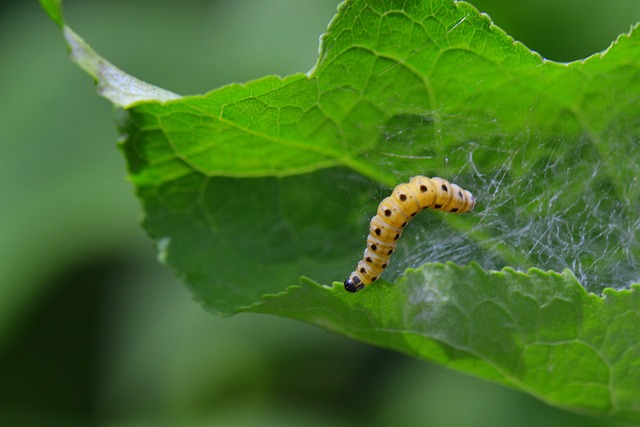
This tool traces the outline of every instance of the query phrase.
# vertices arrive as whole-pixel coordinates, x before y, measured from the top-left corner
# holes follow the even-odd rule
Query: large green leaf
[[[640,423],[640,308],[638,278],[640,203],[638,135],[640,128],[640,55],[638,30],[622,36],[606,52],[569,65],[547,61],[510,38],[467,3],[444,0],[396,1],[354,0],[343,3],[323,38],[318,64],[311,72],[226,86],[202,96],[181,97],[130,78],[97,55],[67,27],[63,27],[74,59],[97,80],[101,93],[124,108],[120,125],[131,179],[145,208],[144,226],[157,243],[159,254],[210,311],[222,314],[252,311],[297,318],[370,343],[390,348],[521,389],[554,405]],[[471,190],[479,199],[475,213],[460,216],[423,213],[408,227],[384,281],[352,296],[336,285],[321,285],[343,280],[356,263],[377,202],[392,186],[418,174],[443,176]],[[40,0],[56,18],[63,15],[50,1]]]
[[[507,268],[500,272],[487,272],[476,265],[461,267],[448,263],[427,265],[415,270],[408,270],[406,276],[398,281],[398,286],[377,286],[355,299],[338,288],[318,289],[313,282],[307,281],[283,295],[268,297],[265,302],[246,310],[277,314],[316,324],[356,339],[391,348],[465,372],[523,390],[551,404],[593,414],[605,414],[637,422],[640,405],[638,398],[638,371],[640,367],[640,292],[605,290],[604,298],[586,292],[569,270],[560,275],[533,269],[527,274]],[[358,360],[345,362],[356,365]]]

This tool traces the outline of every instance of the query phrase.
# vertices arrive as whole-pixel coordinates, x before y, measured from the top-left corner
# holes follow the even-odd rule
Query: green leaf
[[[461,371],[525,391],[551,404],[593,414],[610,415],[637,422],[640,405],[638,397],[638,370],[640,366],[640,285],[624,291],[606,290],[603,298],[586,292],[568,269],[561,274],[531,269],[527,274],[507,268],[500,272],[486,272],[476,264],[466,267],[447,264],[427,264],[408,273],[394,285],[386,284],[372,287],[357,297],[347,294],[338,288],[319,288],[312,281],[304,280],[302,286],[289,289],[286,293],[266,298],[264,302],[247,310],[282,315],[318,325],[359,340],[387,347]],[[356,365],[358,360],[345,362]]]
[[[373,344],[390,348],[526,391],[553,405],[640,423],[640,307],[637,283],[639,275],[640,173],[640,56],[638,28],[621,37],[604,53],[568,65],[547,61],[508,36],[469,4],[450,0],[392,1],[354,0],[343,3],[323,38],[318,62],[311,72],[226,86],[202,96],[180,97],[132,79],[98,56],[68,28],[64,27],[74,60],[97,80],[100,93],[125,108],[121,114],[122,150],[145,211],[144,226],[157,244],[159,257],[185,281],[205,307],[216,313],[263,312],[303,320]],[[321,286],[347,277],[363,248],[368,220],[388,188],[417,174],[443,176],[474,192],[479,201],[474,213],[459,216],[424,212],[413,221],[398,247],[384,281],[352,296],[337,286]]]
[[[45,11],[50,18],[60,27],[64,27],[64,20],[62,8],[62,0],[39,0],[41,6]]]
[[[44,10],[62,29],[70,52],[70,56],[73,61],[96,81],[98,93],[108,99],[117,106],[127,106],[139,101],[152,100],[164,101],[179,98],[177,94],[147,83],[127,74],[119,69],[96,53],[83,39],[64,24],[61,0],[39,0]]]

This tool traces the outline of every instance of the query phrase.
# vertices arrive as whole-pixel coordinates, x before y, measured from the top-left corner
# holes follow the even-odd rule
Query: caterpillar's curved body
[[[370,220],[370,233],[367,239],[367,246],[362,259],[344,283],[345,289],[350,292],[354,293],[377,280],[388,265],[390,257],[403,230],[412,217],[425,208],[430,208],[455,213],[463,213],[472,210],[475,204],[474,196],[468,191],[439,177],[430,178],[423,176],[416,176],[411,179],[409,183],[404,183],[395,187],[391,195],[383,200],[378,207],[377,214]]]

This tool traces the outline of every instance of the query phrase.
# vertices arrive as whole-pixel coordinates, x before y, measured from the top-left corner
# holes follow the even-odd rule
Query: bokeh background
[[[209,315],[192,300],[186,288],[156,261],[151,243],[139,226],[140,208],[125,177],[125,163],[115,146],[116,135],[111,104],[95,95],[92,80],[67,59],[62,37],[34,0],[0,1],[0,425],[5,426],[386,426],[390,425],[469,426],[614,426],[621,425],[556,410],[524,394],[337,336],[312,326],[269,316],[243,315],[222,319]],[[64,2],[68,23],[99,52],[130,74],[182,94],[202,93],[227,83],[254,79],[270,73],[284,75],[310,69],[315,62],[319,37],[334,13],[339,0],[95,0]],[[636,0],[510,0],[477,0],[473,2],[507,32],[547,58],[562,61],[576,60],[606,48],[614,38],[640,19],[640,3]]]

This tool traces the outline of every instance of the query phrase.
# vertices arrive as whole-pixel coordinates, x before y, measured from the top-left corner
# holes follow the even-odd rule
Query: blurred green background
[[[350,341],[314,327],[274,317],[245,315],[222,319],[206,314],[171,273],[156,262],[151,242],[138,225],[141,210],[125,177],[125,164],[114,144],[117,138],[110,103],[96,96],[90,79],[67,59],[62,37],[34,0],[0,2],[0,419],[1,426],[383,426],[392,425],[469,426],[608,426],[617,424],[561,412],[523,394],[386,351]],[[202,93],[232,81],[245,81],[265,75],[308,71],[316,60],[318,38],[335,12],[338,0],[189,0],[178,3],[162,0],[65,1],[68,23],[101,54],[132,75],[182,94]],[[578,59],[606,48],[614,38],[640,19],[640,1],[479,0],[473,3],[507,32],[547,58],[563,61]]]

